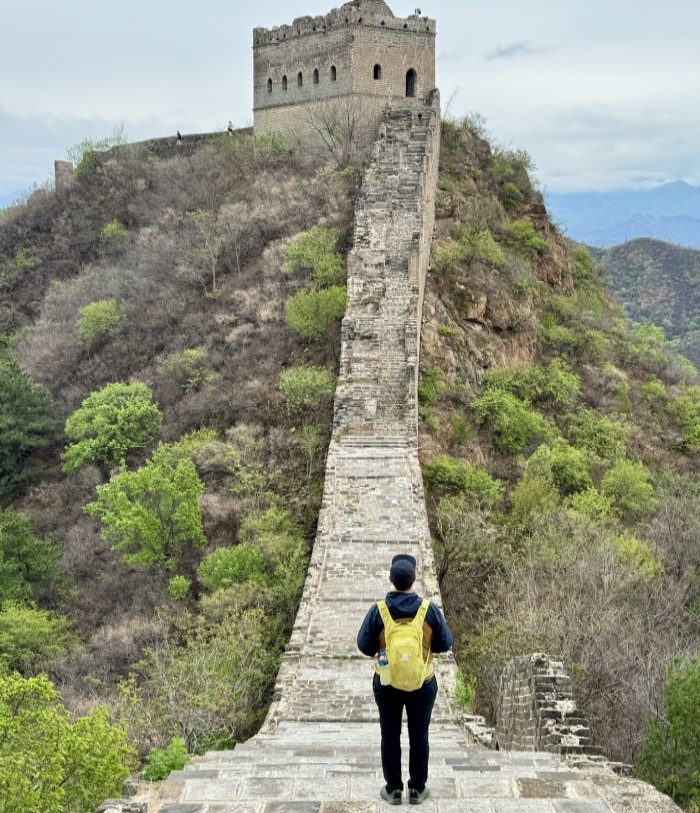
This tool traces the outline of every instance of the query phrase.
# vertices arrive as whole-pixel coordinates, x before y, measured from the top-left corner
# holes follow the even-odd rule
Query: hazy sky
[[[488,129],[499,142],[526,149],[533,155],[542,185],[551,192],[649,185],[678,178],[700,184],[700,2],[693,0],[428,0],[387,0],[397,16],[408,16],[420,1],[422,13],[438,20],[437,71],[443,102],[456,117],[475,110],[486,118]],[[66,148],[86,137],[110,135],[115,124],[123,123],[129,139],[224,128],[229,117],[239,126],[252,122],[252,28],[293,22],[295,16],[323,14],[342,3],[329,0],[61,0],[0,0],[0,197],[51,177],[54,158],[65,157]]]

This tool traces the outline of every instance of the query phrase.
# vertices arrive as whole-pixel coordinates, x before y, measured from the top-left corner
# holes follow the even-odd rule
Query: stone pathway
[[[275,698],[261,733],[232,751],[209,753],[162,783],[160,813],[374,813],[389,807],[378,798],[382,780],[377,716],[371,690],[373,663],[359,654],[354,638],[370,604],[387,593],[389,563],[395,552],[411,552],[419,562],[418,592],[440,604],[417,451],[416,394],[422,292],[433,232],[433,207],[439,147],[439,98],[429,108],[388,112],[357,209],[354,246],[348,261],[348,310],[343,322],[340,373],[319,528],[300,608],[276,685]],[[430,798],[421,808],[428,813],[594,813],[676,810],[663,802],[648,806],[648,787],[603,774],[572,770],[553,754],[529,752],[505,754],[482,749],[467,739],[451,701],[456,669],[450,655],[438,661],[439,692],[431,729]]]

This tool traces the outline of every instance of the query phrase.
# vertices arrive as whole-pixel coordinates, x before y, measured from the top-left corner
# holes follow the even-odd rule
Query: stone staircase
[[[162,813],[374,813],[387,806],[378,795],[383,782],[379,748],[379,728],[371,687],[373,664],[356,650],[356,634],[371,603],[386,595],[390,560],[396,552],[412,553],[419,562],[417,591],[440,605],[417,450],[416,403],[420,315],[432,235],[439,146],[439,96],[424,108],[387,112],[356,211],[354,248],[348,259],[348,308],[342,327],[342,349],[334,418],[319,525],[302,601],[276,684],[274,700],[261,733],[232,751],[208,753],[163,782],[157,808]],[[458,714],[452,704],[455,669],[451,655],[437,661],[439,691],[431,728],[430,797],[422,809],[442,813],[592,813],[676,810],[664,797],[645,807],[652,794],[643,783],[624,782],[611,774],[574,771],[553,754],[489,751],[476,746],[457,723]]]

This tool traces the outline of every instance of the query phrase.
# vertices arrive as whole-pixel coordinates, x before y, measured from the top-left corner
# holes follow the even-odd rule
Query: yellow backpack
[[[377,605],[384,625],[386,651],[391,677],[391,686],[406,691],[414,691],[421,688],[427,675],[427,665],[423,658],[423,627],[430,602],[426,597],[423,601],[417,614],[410,622],[398,623],[393,620],[384,601],[379,601]]]

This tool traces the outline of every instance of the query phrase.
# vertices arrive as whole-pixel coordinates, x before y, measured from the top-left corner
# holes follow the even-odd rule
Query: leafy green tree
[[[73,721],[61,702],[57,691],[45,676],[27,679],[14,675],[0,678],[0,799],[4,813],[90,813],[107,798],[119,795],[123,781],[135,766],[135,754],[128,744],[124,727],[113,725],[104,706],[92,709],[89,714]]]
[[[149,460],[145,466],[135,471],[121,470],[107,483],[97,487],[97,500],[84,508],[86,513],[99,516],[103,525],[102,536],[112,544],[112,549],[123,552],[124,561],[136,564],[156,563],[168,569],[176,568],[184,552],[194,547],[202,547],[207,543],[202,527],[202,512],[199,501],[204,488],[193,462],[185,459],[172,465],[165,461]]]
[[[655,496],[649,473],[645,466],[641,463],[625,460],[621,460],[604,476],[601,485],[601,493],[611,499],[614,505],[627,520],[637,521],[654,514],[658,507],[658,501]]]
[[[100,300],[91,303],[80,309],[76,327],[80,343],[88,349],[92,349],[115,334],[122,323],[122,319],[117,304],[114,300]]]
[[[347,292],[345,286],[332,286],[318,290],[312,290],[302,289],[290,298],[287,303],[286,320],[290,327],[306,338],[318,340],[328,336],[329,327],[344,317],[347,300]]]
[[[0,510],[0,606],[7,601],[27,602],[50,594],[61,579],[59,564],[61,553],[58,547],[50,541],[39,539],[34,535],[33,520],[12,509]]]
[[[201,580],[208,589],[212,591],[225,587],[250,581],[262,585],[267,583],[267,577],[264,571],[264,562],[262,554],[259,549],[248,544],[243,544],[233,547],[219,548],[205,558],[198,567],[198,574]]]
[[[54,426],[51,397],[45,389],[33,383],[14,361],[0,356],[0,498],[5,498],[11,495],[16,486],[28,477],[30,473],[25,467],[26,461],[35,450],[47,445]]]
[[[67,653],[74,643],[74,638],[70,633],[67,619],[46,611],[11,601],[4,603],[0,609],[0,665],[11,671],[16,670],[24,674],[34,674],[44,662]]]
[[[297,414],[316,406],[324,399],[333,395],[336,387],[336,378],[334,374],[325,368],[312,366],[302,366],[291,368],[280,373],[279,380],[279,388],[285,400],[289,414]]]
[[[188,596],[191,586],[191,581],[186,576],[178,575],[170,579],[168,585],[168,593],[171,598],[176,601],[183,601]]]
[[[338,234],[337,230],[320,227],[315,227],[298,235],[294,240],[286,252],[284,266],[287,271],[294,271],[302,269],[312,271],[312,276],[317,288],[343,284],[345,280],[345,273],[343,257],[337,250]]]
[[[671,664],[664,692],[664,711],[662,715],[649,721],[637,766],[639,776],[655,785],[659,790],[671,796],[681,806],[691,811],[700,810],[700,652],[685,662],[678,660]]]
[[[111,383],[86,398],[79,409],[70,416],[66,423],[65,433],[74,442],[68,446],[62,457],[64,472],[72,472],[92,463],[108,469],[121,463],[129,451],[151,447],[158,438],[162,422],[162,415],[157,405],[153,403],[151,390],[143,383]]]
[[[493,509],[500,501],[503,494],[503,484],[490,476],[487,472],[477,469],[465,461],[457,459],[448,455],[438,455],[424,468],[425,476],[428,481],[447,492],[462,493],[470,502],[478,504],[481,508]]]

